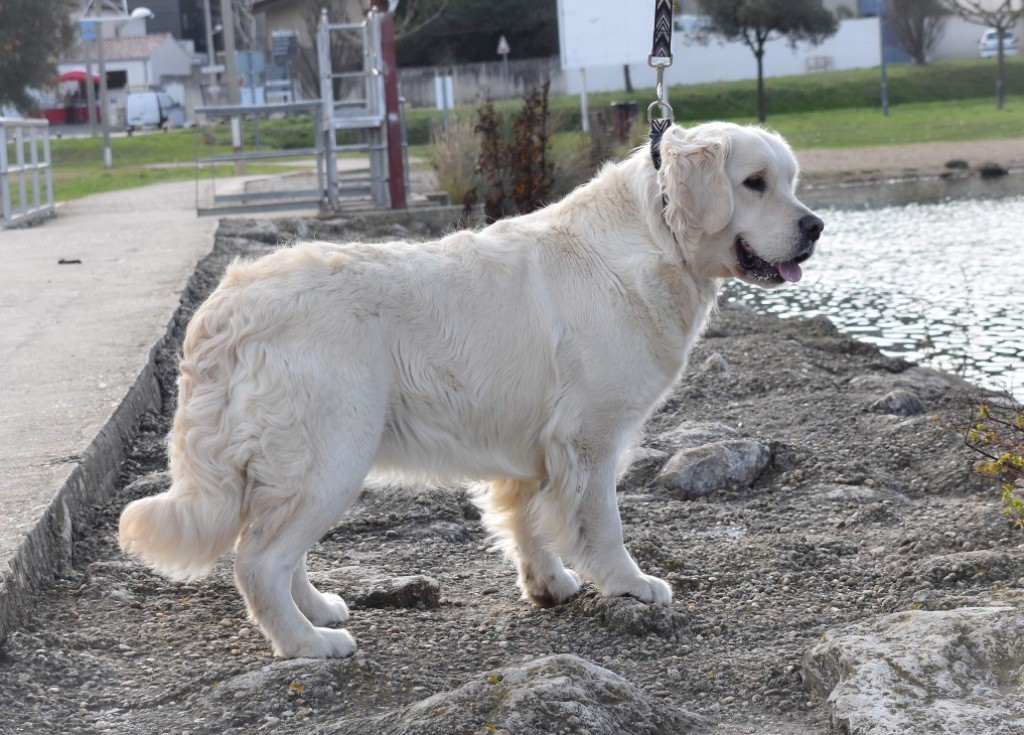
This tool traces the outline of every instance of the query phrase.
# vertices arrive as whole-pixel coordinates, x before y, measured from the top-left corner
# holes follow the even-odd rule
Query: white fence
[[[54,205],[48,121],[0,118],[0,222],[0,230],[53,215],[55,211]]]

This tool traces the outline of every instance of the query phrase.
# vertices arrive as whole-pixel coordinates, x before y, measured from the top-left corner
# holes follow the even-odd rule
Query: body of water
[[[726,297],[782,317],[826,315],[844,332],[879,346],[884,352],[957,373],[989,387],[1011,389],[1018,397],[1024,393],[1024,175],[1015,175],[991,182],[975,179],[948,182],[943,180],[810,190],[800,195],[827,222],[816,256],[804,265],[803,281],[770,291],[733,282],[726,288]]]

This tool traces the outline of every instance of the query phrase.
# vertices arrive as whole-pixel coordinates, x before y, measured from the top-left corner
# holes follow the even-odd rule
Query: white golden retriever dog
[[[663,165],[657,171],[647,147],[602,170],[592,181],[540,211],[425,243],[348,244],[304,243],[251,262],[235,262],[192,320],[185,336],[177,410],[168,447],[173,483],[167,492],[130,503],[120,518],[122,548],[172,578],[197,578],[234,544],[236,581],[251,614],[281,657],[345,657],[356,648],[352,635],[334,626],[350,617],[343,598],[315,590],[307,577],[306,553],[354,503],[367,475],[446,481],[468,478],[485,482],[476,499],[517,565],[522,596],[541,605],[562,603],[579,590],[582,575],[607,595],[629,595],[649,603],[670,604],[673,592],[663,580],[643,573],[624,546],[615,490],[617,466],[646,418],[676,382],[713,306],[722,279],[733,277],[768,287],[797,279],[824,226],[794,195],[798,164],[784,139],[761,128],[712,123],[688,129],[670,127],[659,144]]]

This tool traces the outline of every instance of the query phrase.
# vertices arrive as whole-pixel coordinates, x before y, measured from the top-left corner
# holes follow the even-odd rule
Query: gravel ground
[[[628,545],[646,572],[668,579],[677,597],[671,609],[649,608],[631,600],[600,599],[590,586],[566,605],[540,610],[519,599],[512,566],[489,550],[485,531],[463,488],[367,490],[356,509],[309,554],[313,579],[353,603],[349,629],[361,645],[355,658],[331,661],[275,661],[258,630],[248,622],[226,557],[208,578],[192,583],[171,583],[121,556],[116,543],[117,516],[126,502],[166,487],[164,439],[173,406],[177,342],[158,359],[166,397],[163,413],[146,415],[117,496],[80,535],[73,570],[52,582],[41,596],[32,625],[12,635],[0,655],[0,733],[313,733],[358,715],[384,712],[457,687],[481,672],[554,653],[571,653],[610,669],[666,704],[706,717],[716,732],[792,735],[830,731],[825,707],[806,693],[800,679],[801,658],[826,630],[891,611],[955,606],[1024,585],[1016,567],[993,567],[984,574],[956,572],[959,554],[1015,549],[1024,538],[1001,514],[996,492],[970,475],[970,458],[947,425],[959,411],[957,380],[883,356],[874,348],[839,335],[826,319],[784,321],[725,306],[713,322],[678,389],[650,421],[643,444],[660,447],[658,435],[684,424],[718,422],[771,446],[771,463],[753,484],[683,501],[653,482],[659,463],[642,460],[620,484],[620,503]],[[202,263],[183,300],[182,323],[216,283],[226,263],[238,254],[259,254],[289,234],[268,223],[238,221],[222,224],[214,253]],[[365,593],[381,580],[404,575],[427,575],[438,582],[440,598],[422,595],[396,608]],[[427,231],[381,230],[354,218],[335,224],[292,223],[283,229],[340,239],[429,235]],[[890,401],[875,403],[899,387],[915,391],[923,405]]]

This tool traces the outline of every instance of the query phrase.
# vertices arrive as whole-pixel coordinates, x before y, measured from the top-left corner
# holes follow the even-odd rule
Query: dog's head
[[[798,167],[790,147],[780,136],[764,129],[717,122],[686,129],[673,125],[664,133],[661,144],[662,163],[657,179],[666,200],[664,218],[689,257],[712,277],[734,277],[766,287],[801,279],[801,263],[811,256],[825,224],[795,197]]]

